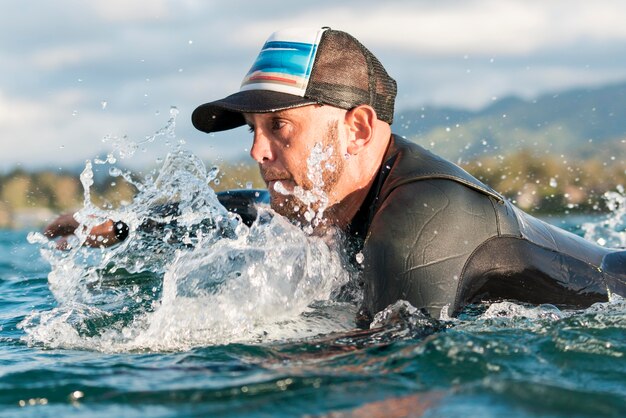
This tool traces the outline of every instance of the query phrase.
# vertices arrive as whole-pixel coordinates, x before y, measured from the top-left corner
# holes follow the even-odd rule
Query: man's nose
[[[250,152],[251,157],[258,163],[262,163],[270,161],[273,159],[273,156],[270,143],[267,137],[260,132],[255,129],[253,143]]]

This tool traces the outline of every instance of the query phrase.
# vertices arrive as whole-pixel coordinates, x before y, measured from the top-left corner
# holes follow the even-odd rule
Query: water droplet
[[[364,255],[360,252],[355,255],[355,258],[358,264],[362,264],[364,260]]]
[[[556,188],[558,185],[557,180],[554,178],[550,178],[549,183],[549,184],[552,188]]]
[[[209,171],[207,174],[208,181],[210,181],[216,178],[216,177],[220,171],[219,167],[215,166],[213,166]]]

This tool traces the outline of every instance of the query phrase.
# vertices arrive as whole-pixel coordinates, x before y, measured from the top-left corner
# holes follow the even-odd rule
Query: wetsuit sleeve
[[[220,203],[229,211],[240,215],[241,219],[247,226],[251,226],[256,219],[257,213],[256,206],[260,204],[269,205],[269,194],[267,190],[249,189],[243,189],[239,190],[228,190],[217,193],[217,197]],[[177,226],[177,221],[171,221],[166,222],[162,220],[171,217],[175,218],[181,215],[178,201],[155,206],[150,209],[150,213],[144,222],[138,227],[138,231],[146,233],[157,233],[160,235],[170,229],[170,234]],[[213,220],[205,221],[203,227],[214,228]],[[179,233],[172,236],[182,235]]]
[[[417,181],[395,188],[382,203],[373,218],[363,247],[364,263],[363,277],[364,287],[364,312],[370,316],[400,299],[406,300],[416,307],[424,309],[437,319],[445,305],[454,306],[459,278],[464,265],[474,249],[488,238],[497,234],[497,224],[493,203],[489,197],[453,181],[442,179]]]

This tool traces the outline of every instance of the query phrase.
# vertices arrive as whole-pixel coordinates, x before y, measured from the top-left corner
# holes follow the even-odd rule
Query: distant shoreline
[[[8,211],[0,207],[0,230],[19,230],[30,229],[34,230],[41,229],[61,214],[51,208],[41,207],[26,208]],[[533,215],[542,219],[554,217],[563,218],[571,217],[600,216],[607,215],[611,212],[597,210],[593,211],[585,210],[579,210],[579,211],[563,208],[563,211],[549,212],[535,211]],[[63,213],[74,212],[79,209],[73,210],[63,211]]]

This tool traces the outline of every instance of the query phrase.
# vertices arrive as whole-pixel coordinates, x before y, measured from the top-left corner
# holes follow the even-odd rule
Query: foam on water
[[[310,235],[267,208],[259,208],[259,219],[250,227],[224,208],[209,185],[219,173],[216,167],[207,170],[201,160],[183,149],[180,141],[172,141],[173,147],[159,169],[139,180],[132,172],[121,170],[113,153],[104,160],[88,161],[80,178],[85,190],[84,207],[74,215],[81,224],[67,251],[56,250],[56,243],[37,233],[30,233],[29,242],[40,245],[42,255],[50,264],[49,285],[59,305],[50,311],[34,313],[21,322],[28,343],[50,347],[81,348],[105,351],[152,350],[180,350],[199,345],[251,342],[298,337],[346,329],[354,327],[353,314],[347,322],[324,320],[323,312],[343,304],[333,301],[333,295],[351,279],[339,249],[341,239],[331,231],[322,237]],[[90,189],[93,184],[93,164],[109,165],[109,175],[122,178],[135,186],[139,192],[133,201],[117,209],[102,209],[92,203]],[[94,249],[83,246],[89,230],[107,219],[121,220],[129,225],[129,237],[119,245],[104,249]],[[114,151],[120,159],[129,158],[139,145],[118,140]],[[168,126],[145,140],[154,141],[159,135],[173,140],[176,112],[172,112]],[[354,313],[353,305],[348,303],[342,308]],[[317,192],[311,202],[322,199]],[[310,319],[320,312],[319,321]],[[146,224],[155,226],[150,231],[145,228]]]

